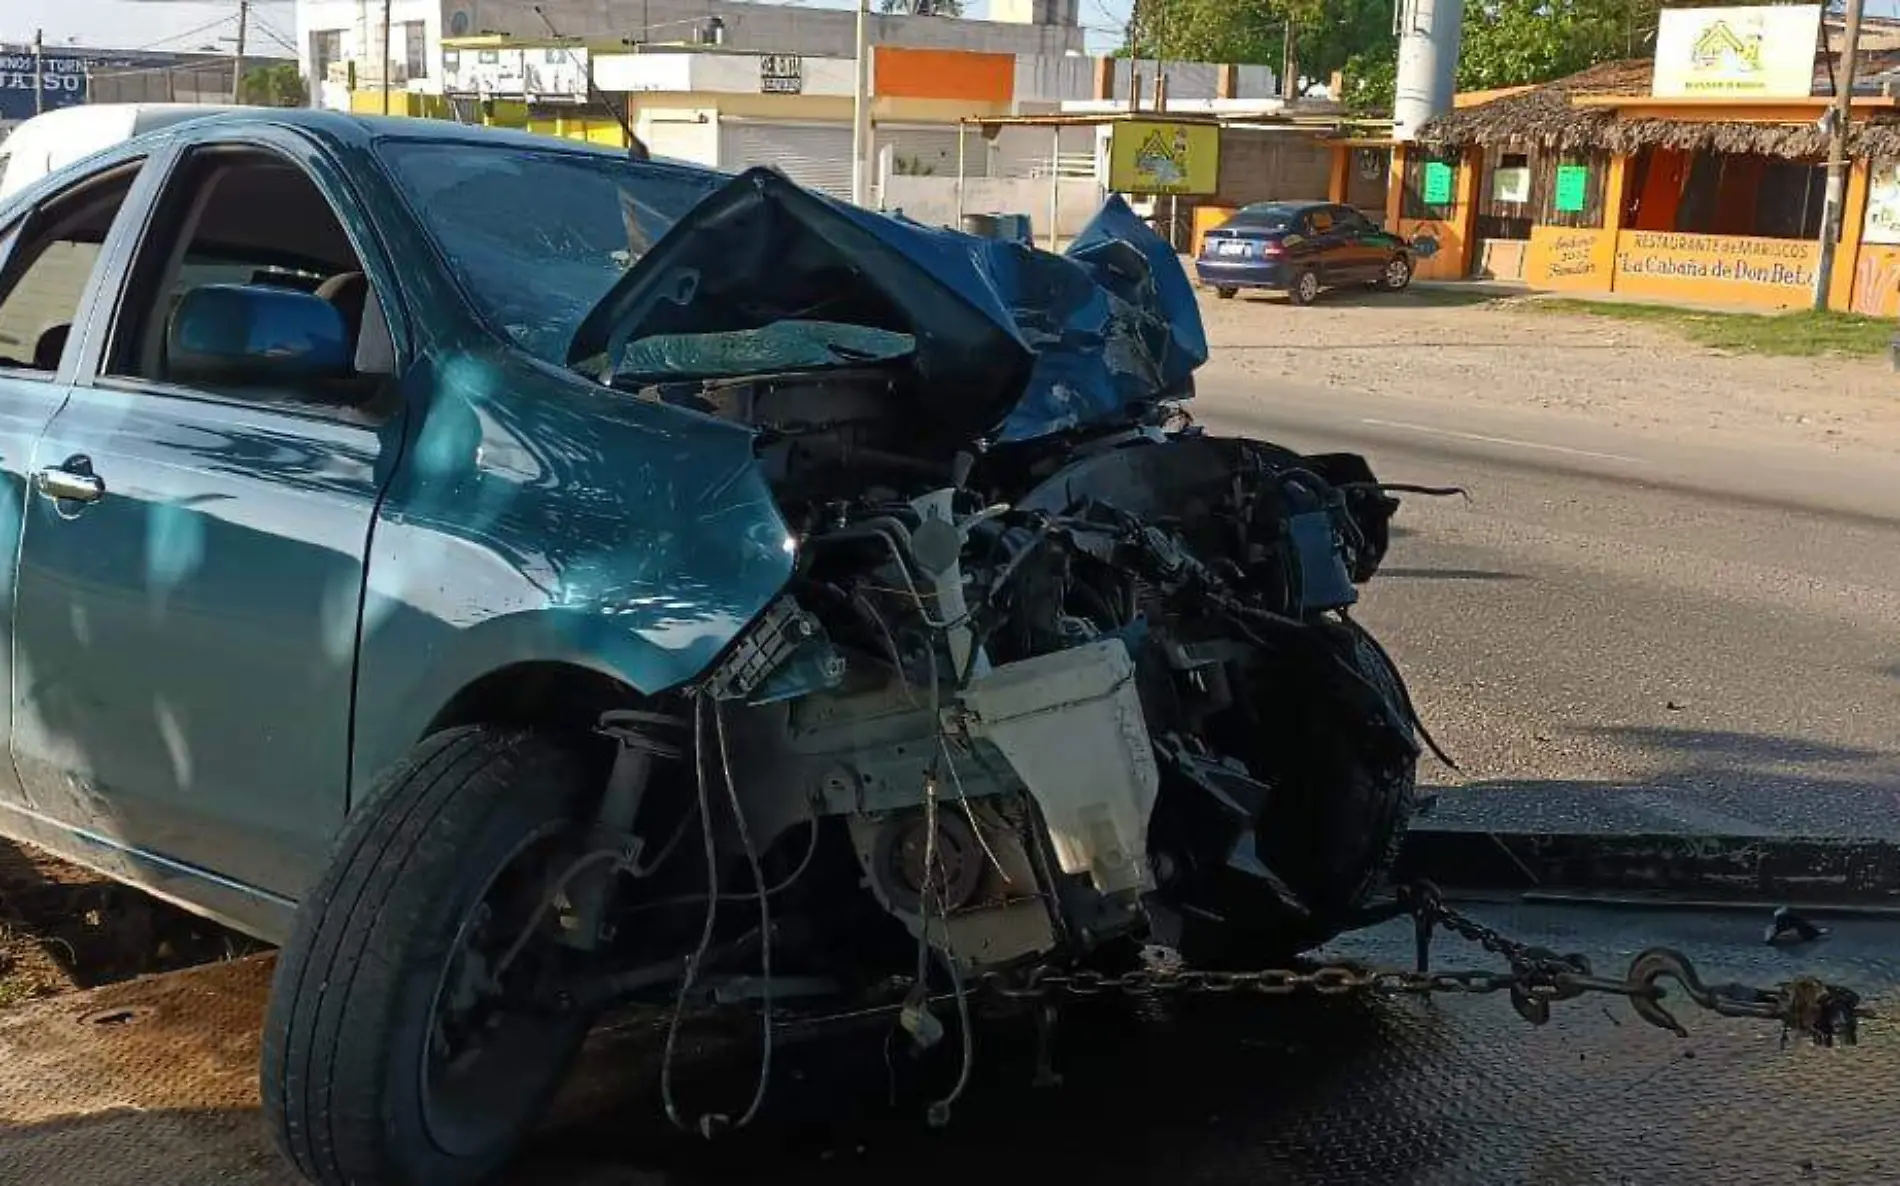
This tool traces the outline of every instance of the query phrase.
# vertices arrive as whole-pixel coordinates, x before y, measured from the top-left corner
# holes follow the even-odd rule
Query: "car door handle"
[[[83,467],[70,460],[65,466],[43,468],[36,476],[36,487],[43,496],[55,501],[91,503],[100,500],[106,491],[103,481],[91,472],[89,464],[83,464],[83,459],[74,459],[82,463]]]

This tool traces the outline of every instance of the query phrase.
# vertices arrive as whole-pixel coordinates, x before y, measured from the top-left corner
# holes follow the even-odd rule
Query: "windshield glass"
[[[394,141],[383,144],[379,152],[409,196],[416,214],[485,318],[526,350],[558,364],[577,325],[629,266],[687,211],[718,187],[720,177],[604,156],[503,146]]]
[[[1232,219],[1230,224],[1268,230],[1285,230],[1291,225],[1298,212],[1296,208],[1275,204],[1261,204],[1243,207]]]

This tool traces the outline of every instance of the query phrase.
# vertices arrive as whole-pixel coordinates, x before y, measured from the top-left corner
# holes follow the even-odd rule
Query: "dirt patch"
[[[1789,358],[1742,355],[1695,345],[1668,330],[1599,317],[1533,311],[1528,297],[1501,297],[1481,289],[1425,288],[1402,294],[1342,292],[1325,294],[1312,306],[1299,308],[1273,296],[1220,301],[1204,293],[1203,309],[1213,355],[1206,372],[1261,380],[1264,399],[1274,379],[1305,387],[1330,387],[1416,400],[1541,411],[1625,427],[1735,442],[1809,443],[1900,454],[1900,380],[1884,361],[1840,358]],[[1483,297],[1448,303],[1445,293]]]
[[[0,1008],[59,994],[115,983],[150,973],[171,971],[246,955],[262,949],[256,942],[125,886],[23,844],[0,840]]]

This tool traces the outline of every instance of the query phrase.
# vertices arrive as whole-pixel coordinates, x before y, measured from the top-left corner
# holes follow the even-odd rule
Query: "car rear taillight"
[[[1258,249],[1261,255],[1272,256],[1282,255],[1286,252],[1283,242],[1277,239],[1271,239],[1260,242]]]

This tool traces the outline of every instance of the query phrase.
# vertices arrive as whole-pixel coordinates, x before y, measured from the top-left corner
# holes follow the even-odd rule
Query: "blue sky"
[[[0,0],[0,41],[17,44],[31,40],[35,23],[42,27],[48,45],[69,43],[101,48],[191,50],[213,46],[228,52],[229,44],[217,39],[235,34],[236,0],[60,0],[55,4],[42,4],[29,0]],[[1103,53],[1120,43],[1119,31],[1126,21],[1132,0],[1082,0],[1082,23],[1088,27],[1089,49]],[[263,24],[262,45],[273,52],[289,52],[274,41],[272,33],[286,41],[294,40],[294,5],[287,0],[256,0],[252,13]],[[849,7],[849,0],[796,0],[817,7]],[[982,16],[986,0],[975,0],[970,15]]]

